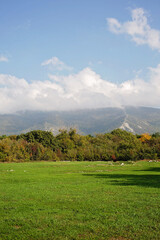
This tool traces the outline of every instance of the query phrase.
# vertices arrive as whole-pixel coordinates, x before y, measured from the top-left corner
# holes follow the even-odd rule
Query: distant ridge
[[[123,108],[109,108],[91,109],[85,110],[63,111],[52,111],[48,112],[36,111],[26,111],[18,112],[14,114],[6,114],[0,115],[0,135],[11,135],[23,133],[33,130],[38,130],[36,129],[52,131],[55,134],[57,134],[60,128],[76,128],[80,134],[91,134],[109,132],[116,128],[120,128],[131,132],[140,134],[145,132],[152,133],[160,131],[160,109],[147,107],[125,107]]]

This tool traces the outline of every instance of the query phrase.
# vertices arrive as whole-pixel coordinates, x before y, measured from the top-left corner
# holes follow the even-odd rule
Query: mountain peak
[[[152,133],[156,132],[160,132],[160,109],[152,108],[148,107],[127,107],[121,108],[104,108],[83,110],[65,111],[26,111],[18,112],[18,114],[6,114],[0,115],[0,135],[8,135],[24,133],[29,131],[38,129],[51,131],[57,134],[59,129],[68,129],[72,127],[77,129],[79,133],[84,134],[89,134],[93,135],[97,133],[103,133],[112,131],[113,129],[120,128],[130,132],[140,134],[145,132]]]

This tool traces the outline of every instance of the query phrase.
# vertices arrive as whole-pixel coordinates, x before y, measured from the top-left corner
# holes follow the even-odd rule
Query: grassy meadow
[[[121,163],[103,162],[39,162],[17,163],[0,163],[0,240],[26,240],[79,239],[97,239],[122,240],[129,239],[138,240],[142,239],[153,240],[160,239],[160,162],[155,162],[140,161],[136,162]]]

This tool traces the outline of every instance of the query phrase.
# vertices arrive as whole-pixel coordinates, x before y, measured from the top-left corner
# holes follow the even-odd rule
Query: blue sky
[[[146,91],[141,94],[140,89],[141,84],[145,85],[149,82],[152,84],[150,94],[154,93],[153,84],[153,79],[159,79],[160,47],[160,17],[159,13],[160,9],[160,4],[159,0],[85,0],[78,1],[74,0],[29,0],[25,1],[19,0],[0,0],[1,11],[0,16],[0,61],[1,87],[0,92],[3,100],[9,104],[4,107],[0,105],[0,112],[5,112],[5,108],[9,112],[23,109],[40,109],[45,110],[47,105],[50,105],[47,110],[75,108],[116,106],[119,101],[121,106],[127,104],[126,96],[130,95],[129,104],[136,105],[158,106],[153,102],[149,102],[144,99],[134,102],[136,90],[143,96],[148,93],[150,86],[146,86]],[[16,90],[11,83],[11,77],[18,83],[25,81],[24,85],[30,89],[35,87],[33,96],[29,98],[28,94],[29,90],[25,90],[28,97],[20,106],[20,92],[23,88],[16,92]],[[121,96],[115,100],[111,94],[98,90],[100,86],[104,89],[109,89],[109,85],[113,87],[110,92],[117,88],[121,88]],[[141,31],[134,28],[135,21],[133,19],[134,9],[136,17],[140,15],[140,22],[147,21],[143,27],[144,33],[135,31]],[[47,87],[55,90],[50,94],[44,85],[46,82],[54,85]],[[77,86],[80,97],[76,98],[77,92],[74,92]],[[92,78],[92,84],[88,85],[90,77]],[[81,81],[82,86],[86,84],[86,88],[79,87]],[[52,105],[56,98],[59,103]],[[129,90],[123,94],[126,89],[126,84]],[[45,105],[43,106],[43,98],[45,98]],[[138,77],[142,81],[137,83]],[[4,93],[4,87],[8,92]],[[96,104],[92,102],[96,98]],[[87,106],[84,101],[89,102]],[[22,97],[25,92],[21,92]],[[34,99],[35,93],[38,94]],[[155,101],[157,101],[159,92]],[[71,87],[75,84],[75,88]]]

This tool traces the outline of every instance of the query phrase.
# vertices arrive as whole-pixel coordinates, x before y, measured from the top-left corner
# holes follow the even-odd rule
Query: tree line
[[[11,162],[42,161],[126,161],[131,160],[133,161],[145,159],[160,159],[160,133],[155,133],[151,135],[146,133],[139,135],[135,135],[129,132],[120,129],[116,129],[109,133],[100,134],[96,134],[95,136],[88,135],[84,136],[77,133],[75,129],[71,129],[69,130],[59,130],[59,134],[55,136],[49,131],[35,130],[24,134],[7,136],[0,136],[0,162]]]

